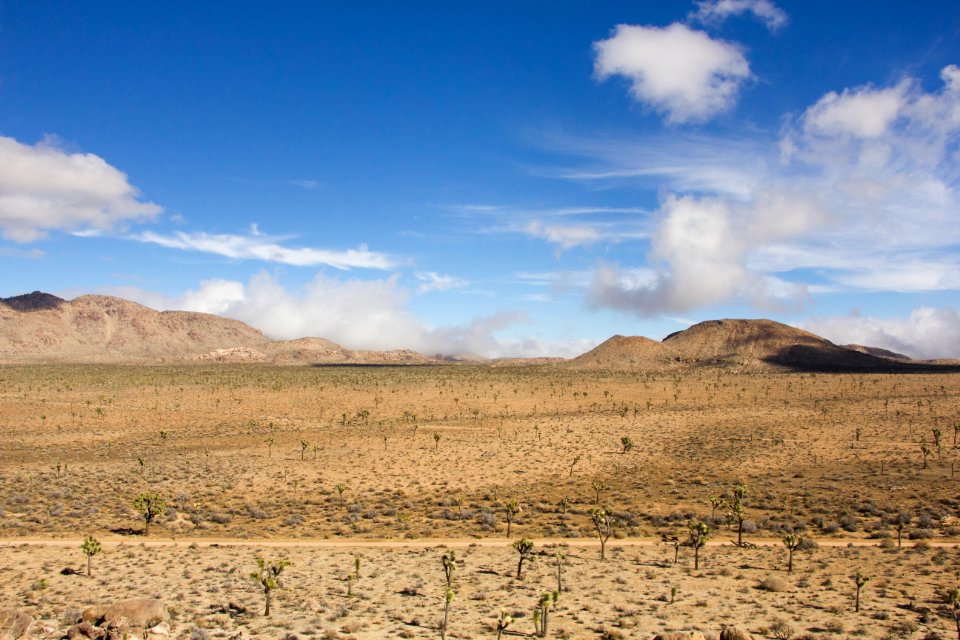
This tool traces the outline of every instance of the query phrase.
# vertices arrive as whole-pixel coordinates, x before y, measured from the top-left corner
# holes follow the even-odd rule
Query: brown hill
[[[893,351],[877,347],[873,347],[856,344],[843,345],[844,348],[876,356],[895,360],[908,361],[912,360],[910,357]]]
[[[241,322],[207,314],[177,311],[158,312],[142,305],[119,298],[96,295],[85,295],[69,301],[39,292],[0,300],[0,362],[152,362],[173,359],[241,345],[255,347],[269,343],[269,339],[260,332]]]
[[[39,363],[43,362],[86,363],[135,363],[180,362],[303,364],[391,365],[396,364],[433,364],[441,361],[409,350],[396,350],[383,352],[350,350],[323,338],[304,338],[287,341],[272,341],[259,331],[242,322],[209,314],[179,311],[158,311],[120,298],[98,295],[85,295],[68,301],[41,291],[0,300],[0,363]]]
[[[638,370],[656,370],[685,367],[715,367],[748,370],[871,371],[919,371],[944,368],[931,363],[877,355],[865,349],[857,350],[839,346],[811,333],[772,320],[755,320],[730,319],[701,322],[685,330],[671,334],[659,343],[648,338],[616,336],[570,362],[572,367]]]

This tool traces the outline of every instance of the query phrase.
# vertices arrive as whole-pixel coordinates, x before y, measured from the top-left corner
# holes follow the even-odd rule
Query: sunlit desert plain
[[[514,620],[503,633],[533,636],[539,628],[541,594],[561,591],[548,605],[548,636],[578,638],[652,637],[666,631],[698,631],[714,637],[728,624],[760,637],[952,638],[958,631],[944,595],[960,581],[957,421],[960,411],[956,374],[737,373],[707,368],[656,373],[574,369],[565,365],[352,367],[27,365],[0,369],[0,414],[5,422],[0,473],[0,590],[6,604],[37,617],[34,635],[61,637],[83,608],[132,597],[156,597],[168,604],[173,637],[440,637],[447,591],[441,556],[455,552],[446,635],[460,638],[495,637],[502,610]],[[264,590],[252,579],[257,557],[286,560],[269,617],[263,616]],[[167,506],[144,537],[144,521],[133,502],[142,493],[157,493]],[[92,558],[93,576],[62,574],[67,567],[85,573],[81,539],[92,534],[104,548]],[[710,533],[694,570],[695,548],[668,541],[688,542],[692,522],[707,522]],[[603,507],[611,524],[603,561],[592,511]],[[535,545],[518,580],[515,541],[523,537]],[[784,536],[791,531],[804,538],[789,574]],[[730,505],[742,485],[742,547]],[[860,610],[855,612],[856,573],[864,576]]]

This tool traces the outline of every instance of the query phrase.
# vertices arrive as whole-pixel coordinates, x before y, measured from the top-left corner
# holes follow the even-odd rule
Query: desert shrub
[[[836,522],[829,521],[831,522],[825,522],[821,527],[822,532],[826,534],[834,534],[838,532],[841,526]]]
[[[304,522],[305,518],[302,514],[290,514],[284,521],[284,525],[292,527],[299,526]]]
[[[789,583],[785,580],[777,576],[768,576],[761,580],[758,586],[759,589],[771,592],[783,592],[789,590]]]
[[[854,514],[843,514],[838,521],[840,527],[849,532],[856,532],[859,527],[859,520]]]

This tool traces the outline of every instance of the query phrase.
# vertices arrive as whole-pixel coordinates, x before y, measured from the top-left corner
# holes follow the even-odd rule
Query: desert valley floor
[[[457,555],[447,636],[459,638],[494,637],[502,608],[515,617],[506,634],[534,635],[534,608],[543,593],[557,589],[557,552],[562,552],[563,590],[549,611],[549,637],[630,638],[686,629],[716,636],[725,623],[765,637],[951,638],[959,632],[942,595],[960,584],[960,501],[957,439],[960,410],[958,374],[739,373],[707,368],[661,373],[584,371],[558,366],[459,366],[358,367],[27,365],[0,368],[0,537],[0,594],[6,604],[34,615],[38,637],[61,637],[78,610],[98,602],[138,596],[163,598],[173,614],[172,637],[254,637],[439,638],[446,588],[440,556],[452,549]],[[249,577],[257,556],[288,559],[270,618],[262,616],[263,593]],[[743,536],[757,548],[732,546],[737,530],[725,507],[710,503],[745,484]],[[686,539],[693,519],[706,520],[712,531],[695,570],[694,550],[661,542],[662,535]],[[144,491],[160,494],[168,506],[146,537],[133,500]],[[602,504],[617,522],[602,562],[590,510]],[[60,572],[86,568],[79,541],[91,534],[104,544],[89,578]],[[792,529],[814,543],[797,552],[791,574],[781,537]],[[534,556],[517,580],[514,539],[531,538]],[[854,574],[866,575],[860,612],[854,612]],[[514,500],[519,510],[508,522],[508,507]]]

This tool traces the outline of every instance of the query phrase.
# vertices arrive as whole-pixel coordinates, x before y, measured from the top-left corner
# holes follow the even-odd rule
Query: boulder
[[[99,626],[108,625],[123,618],[129,627],[148,628],[170,619],[165,603],[159,599],[140,598],[116,602],[111,604],[92,607],[84,611],[82,615],[82,620]]]
[[[720,640],[752,640],[752,636],[748,633],[736,627],[730,626],[725,626],[721,631],[720,636]]]
[[[25,613],[15,609],[6,609],[0,609],[0,640],[18,640],[25,636],[34,621],[33,617]]]
[[[655,636],[653,640],[705,640],[705,636],[699,632],[665,632]]]
[[[89,622],[82,622],[71,627],[67,632],[67,636],[68,640],[98,640],[106,637],[106,631],[95,626]]]

